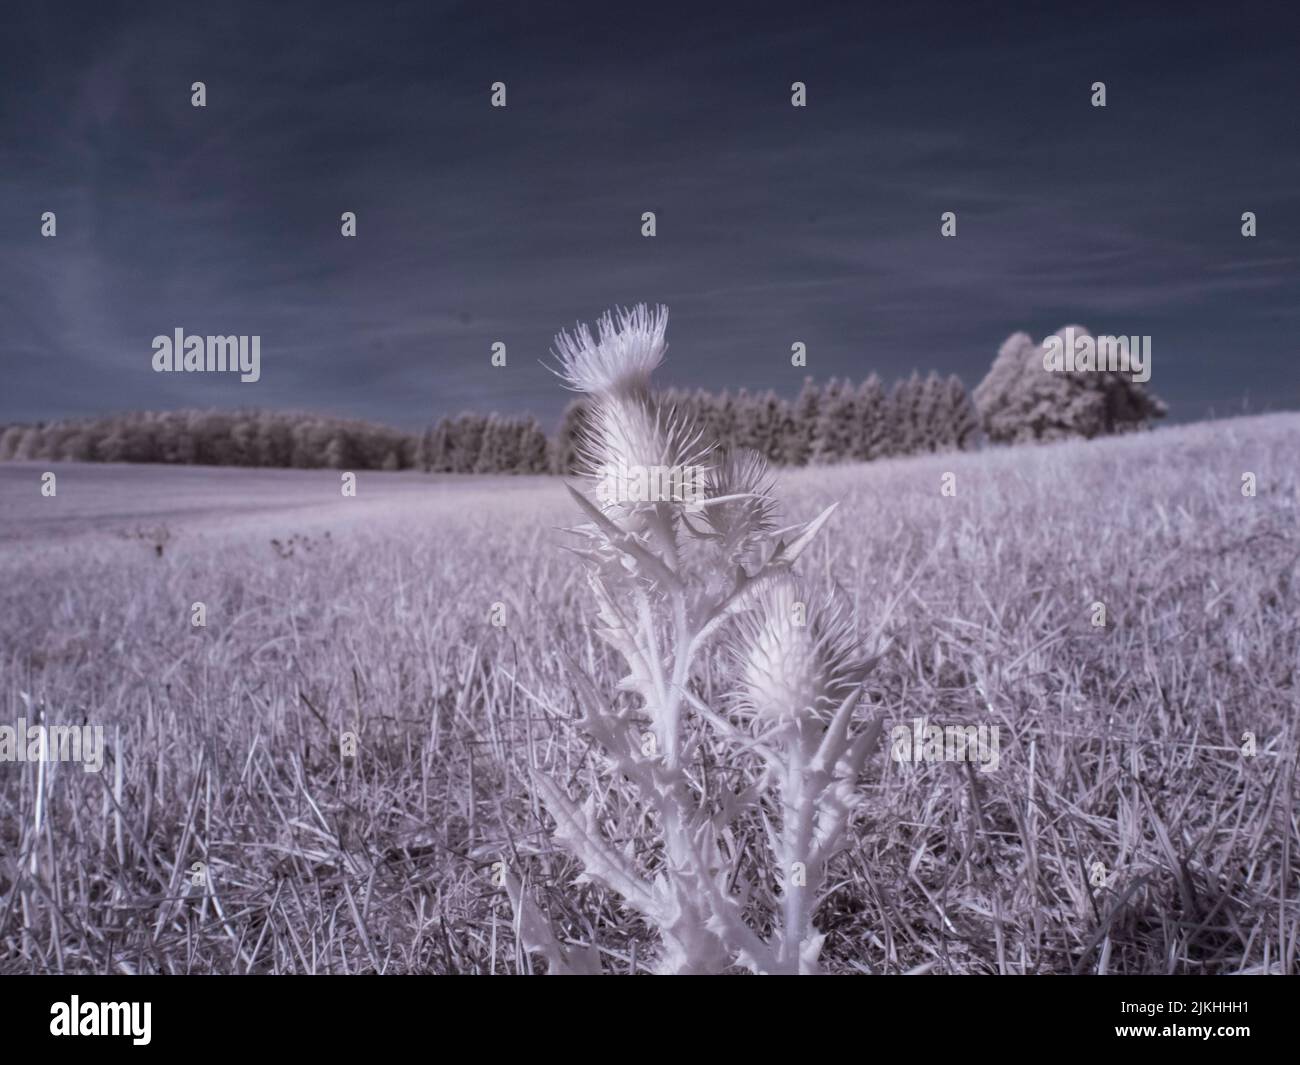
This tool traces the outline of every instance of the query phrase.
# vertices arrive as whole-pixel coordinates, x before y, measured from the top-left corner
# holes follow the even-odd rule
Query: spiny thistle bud
[[[651,312],[644,303],[629,310],[619,308],[614,312],[606,312],[597,322],[598,339],[594,338],[587,324],[579,324],[573,333],[561,332],[557,334],[553,353],[560,363],[557,372],[571,389],[598,397],[641,396],[648,392],[650,373],[661,364],[666,347],[667,308],[660,306]]]
[[[788,577],[769,585],[757,596],[754,605],[740,618],[734,652],[740,668],[740,704],[762,719],[779,722],[828,717],[865,675],[865,667],[856,659],[854,629],[845,611],[835,604],[813,607],[797,581]]]
[[[597,483],[596,494],[601,503],[696,502],[705,495],[705,475],[710,449],[702,443],[700,433],[671,411],[660,411],[649,397],[611,396],[595,401],[588,428],[579,444],[581,463]],[[654,482],[651,492],[633,490],[643,481]]]
[[[748,557],[766,533],[775,528],[773,519],[778,506],[772,495],[774,484],[765,457],[752,449],[742,448],[723,455],[710,472],[705,485],[706,499],[723,500],[707,508],[704,519],[719,544],[724,558],[732,565],[754,561]]]

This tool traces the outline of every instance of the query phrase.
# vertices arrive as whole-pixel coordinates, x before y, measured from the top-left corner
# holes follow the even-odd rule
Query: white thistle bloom
[[[598,340],[586,324],[579,324],[572,333],[560,332],[555,338],[553,353],[560,363],[557,372],[573,390],[601,397],[640,395],[648,391],[650,375],[661,363],[666,347],[665,335],[668,312],[666,307],[658,306],[652,311],[643,303],[629,310],[620,308],[602,315],[597,324]]]

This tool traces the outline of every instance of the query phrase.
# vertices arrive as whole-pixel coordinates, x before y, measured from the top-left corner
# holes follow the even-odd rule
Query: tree
[[[793,416],[795,435],[787,447],[784,459],[788,464],[797,466],[806,465],[813,457],[822,397],[822,389],[814,381],[811,376],[807,376],[794,403]]]
[[[349,464],[349,453],[350,449],[344,436],[341,432],[333,435],[326,446],[324,454],[325,465],[331,469],[340,470],[346,469]]]
[[[757,418],[756,435],[759,442],[758,450],[771,462],[778,462],[785,446],[785,440],[789,427],[793,425],[793,420],[788,403],[771,390],[767,390],[761,397],[757,397]]]
[[[792,404],[782,398],[778,398],[778,403],[774,416],[774,423],[771,430],[771,442],[765,456],[773,464],[778,465],[787,463],[786,457],[802,438],[802,430],[795,417]]]
[[[259,465],[271,467],[283,467],[291,464],[293,445],[292,433],[293,421],[291,417],[272,412],[262,411],[258,418],[257,442],[256,447]],[[187,441],[182,446],[191,457],[194,453],[194,443],[187,432],[182,431],[182,440]],[[194,461],[192,457],[180,461]]]
[[[522,422],[519,449],[519,460],[516,468],[517,472],[527,474],[545,474],[549,467],[549,443],[544,432],[535,419],[529,417]]]
[[[463,413],[454,421],[452,457],[452,471],[460,473],[474,472],[486,432],[487,420],[484,416],[471,413]]]
[[[944,381],[944,394],[942,407],[949,426],[948,439],[952,447],[961,450],[970,450],[976,445],[980,431],[978,414],[968,392],[958,376],[953,374]]]
[[[857,390],[847,381],[842,382],[833,378],[822,393],[814,437],[812,461],[819,463],[832,463],[844,461],[853,456],[855,437],[858,431]]]
[[[936,452],[949,449],[950,444],[949,434],[950,430],[944,409],[945,389],[943,381],[936,372],[931,371],[920,383],[916,396],[914,429],[916,434],[916,450],[923,452]]]
[[[733,452],[736,446],[736,436],[737,416],[735,399],[728,390],[724,390],[717,398],[715,403],[716,421],[716,441],[719,447],[728,452]]]
[[[1167,412],[1165,404],[1123,372],[1107,370],[1051,370],[1044,367],[1045,344],[1035,344],[1027,334],[1019,331],[1004,342],[988,373],[973,392],[985,434],[995,443],[1059,439],[1067,437],[1091,437],[1143,428]],[[1066,327],[1055,334],[1066,347],[1075,339],[1090,336],[1081,326]]]
[[[95,447],[95,455],[96,461],[109,463],[126,461],[128,442],[122,427],[115,427],[111,432],[100,438]],[[24,446],[28,444],[29,437],[24,437],[16,456],[20,459],[31,457],[24,453]]]
[[[890,405],[882,383],[877,374],[873,373],[858,387],[856,399],[856,416],[857,422],[852,445],[852,458],[861,461],[871,461],[889,456],[893,429],[890,418]]]
[[[922,383],[918,373],[914,371],[909,377],[896,382],[890,394],[890,422],[894,434],[890,451],[897,455],[911,455],[921,448],[922,433],[918,415],[920,406]]]
[[[58,458],[65,461],[92,461],[94,457],[94,445],[89,435],[84,432],[72,432],[61,443]]]
[[[693,431],[702,433],[704,439],[719,442],[720,412],[718,398],[700,387],[690,395],[687,405],[687,411]]]
[[[449,418],[443,417],[436,424],[431,431],[428,448],[429,468],[435,472],[451,472],[453,459],[452,452],[452,426]]]
[[[304,420],[294,426],[292,433],[291,465],[295,468],[316,468],[324,465],[324,449],[326,442],[317,440],[317,427],[312,423]]]
[[[24,428],[20,426],[7,426],[0,435],[0,461],[8,461],[14,459],[19,444],[25,432]]]
[[[765,444],[761,439],[759,400],[744,388],[739,388],[735,398],[735,448],[748,448],[761,453],[765,453]]]
[[[551,464],[553,472],[566,476],[582,474],[581,463],[582,442],[588,430],[590,421],[589,409],[585,400],[578,398],[570,402],[564,412],[552,444]]]
[[[420,434],[413,454],[413,465],[423,472],[430,472],[432,465],[432,445],[433,429],[430,427]]]
[[[499,416],[492,414],[484,420],[479,445],[470,471],[476,473],[491,473],[500,469],[506,448],[505,433],[505,424]]]

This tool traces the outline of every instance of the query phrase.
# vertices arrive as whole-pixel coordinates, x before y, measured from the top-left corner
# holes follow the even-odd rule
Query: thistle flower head
[[[704,519],[719,542],[728,563],[741,562],[751,546],[773,527],[777,504],[772,495],[774,483],[765,456],[751,449],[743,448],[724,453],[706,478],[705,495],[708,500],[726,500],[707,507]]]
[[[625,468],[637,467],[674,466],[699,461],[708,451],[698,430],[671,411],[664,411],[648,398],[640,399],[615,397],[597,401],[593,406],[587,430],[580,442],[580,450],[588,468],[595,471],[621,466]]]
[[[652,311],[643,303],[630,309],[618,308],[601,316],[597,323],[597,338],[586,324],[578,324],[572,333],[560,332],[555,338],[553,353],[559,364],[555,372],[574,390],[600,397],[636,395],[648,390],[650,373],[661,364],[666,347],[667,307],[659,306]]]
[[[587,425],[578,441],[578,470],[591,479],[596,499],[614,520],[659,503],[692,503],[704,495],[706,474],[711,448],[703,442],[701,432],[673,410],[660,408],[648,394],[639,396],[612,396],[596,399],[590,407]]]
[[[741,617],[733,651],[740,669],[740,704],[758,717],[775,723],[828,717],[864,677],[866,668],[856,655],[856,641],[849,612],[839,603],[814,604],[795,579],[784,578],[762,589],[751,608]]]

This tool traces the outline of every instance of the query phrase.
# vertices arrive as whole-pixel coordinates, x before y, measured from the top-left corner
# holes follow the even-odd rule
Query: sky
[[[411,428],[462,410],[531,412],[551,426],[569,397],[545,366],[555,333],[617,304],[666,303],[670,311],[663,385],[796,392],[804,376],[896,379],[915,370],[957,374],[973,388],[1008,335],[1022,329],[1037,339],[1074,322],[1098,334],[1151,336],[1152,390],[1169,404],[1173,420],[1300,406],[1300,14],[1289,4],[1147,5],[836,4],[290,3],[98,3],[11,4],[0,37],[0,423],[184,406],[316,409]],[[242,384],[235,375],[154,373],[152,337],[188,333],[261,336],[261,380]],[[341,236],[342,212],[357,213],[357,237]],[[807,107],[791,107],[792,82],[806,83]],[[491,84],[505,82],[507,107],[491,107]],[[1258,236],[1242,237],[1242,212],[1256,213]],[[943,212],[956,213],[957,236],[940,236]],[[807,368],[791,366],[792,343],[806,344]],[[191,106],[193,82],[205,82],[207,107]],[[45,211],[56,213],[57,236],[40,235]],[[656,236],[641,236],[644,211],[656,213]],[[1106,107],[1091,105],[1095,81],[1106,83]],[[506,366],[491,366],[493,343],[506,344]]]

